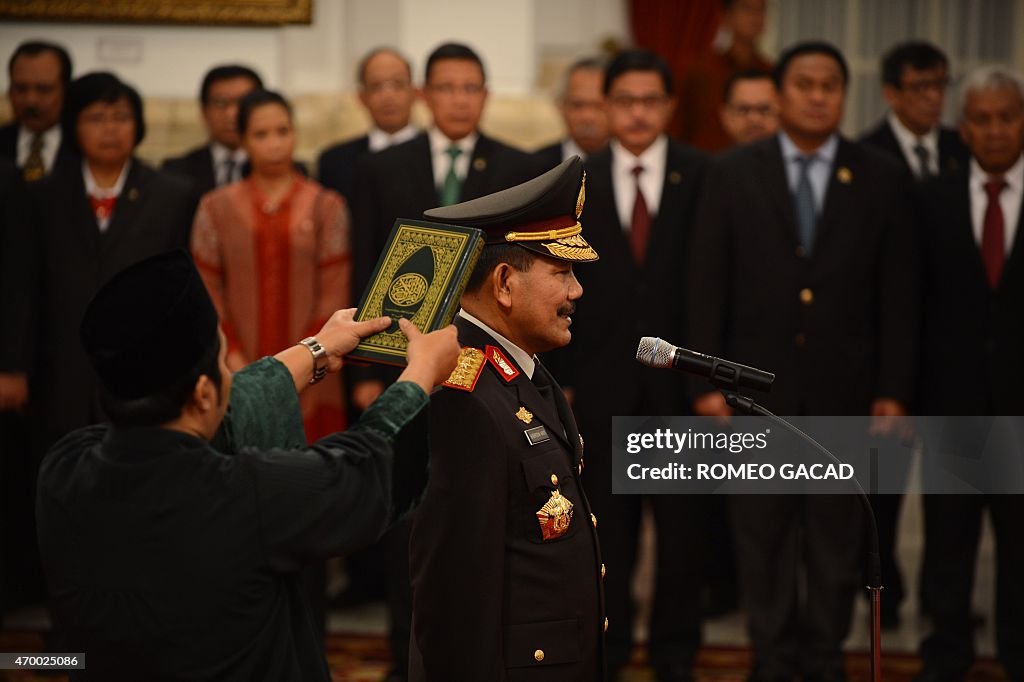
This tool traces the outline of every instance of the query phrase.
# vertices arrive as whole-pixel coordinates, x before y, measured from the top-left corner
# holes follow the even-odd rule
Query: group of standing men
[[[780,379],[763,402],[777,413],[794,415],[1021,414],[1019,348],[1023,342],[1021,248],[1016,238],[1024,185],[1024,85],[1016,74],[998,69],[979,71],[966,79],[959,109],[961,139],[938,126],[950,68],[942,53],[919,42],[895,48],[883,63],[883,89],[891,114],[859,143],[839,135],[849,75],[842,53],[826,43],[806,42],[784,51],[772,72],[737,73],[726,85],[720,123],[742,145],[712,158],[665,135],[677,101],[673,78],[663,59],[644,49],[625,50],[606,64],[584,60],[569,71],[561,104],[571,136],[532,156],[485,136],[478,127],[487,96],[484,64],[468,46],[446,43],[428,58],[422,93],[433,123],[422,133],[408,124],[414,92],[409,64],[392,50],[374,51],[360,65],[360,95],[375,124],[366,136],[323,152],[317,166],[320,180],[347,198],[353,218],[354,291],[361,291],[395,217],[420,217],[436,206],[471,204],[427,214],[435,220],[477,225],[500,237],[535,210],[538,222],[565,216],[564,196],[578,193],[575,176],[561,184],[553,175],[494,206],[471,201],[520,184],[577,153],[585,158],[587,198],[578,217],[599,260],[579,270],[536,272],[559,258],[522,261],[519,244],[492,253],[484,279],[471,283],[458,326],[462,345],[496,350],[469,396],[442,388],[439,413],[465,416],[430,426],[439,451],[458,453],[460,443],[474,445],[473,458],[438,461],[421,512],[389,533],[395,679],[481,679],[550,676],[562,680],[614,678],[627,666],[633,649],[631,583],[642,507],[648,504],[657,528],[657,572],[648,656],[660,681],[692,679],[701,613],[692,586],[699,584],[707,500],[679,496],[623,497],[611,493],[611,416],[622,414],[728,414],[721,397],[640,367],[632,359],[639,336],[655,335],[776,372]],[[862,528],[839,534],[858,513],[851,497],[747,497],[731,501],[740,592],[749,613],[755,679],[844,679],[842,651],[860,578]],[[935,631],[924,644],[924,680],[962,679],[972,660],[969,602],[978,520],[986,503],[996,521],[1000,599],[997,621],[1000,658],[1013,679],[1023,676],[1021,544],[1010,539],[1022,515],[1019,496],[926,498],[928,558],[923,597]],[[240,95],[230,89],[259,79],[231,70],[202,87],[211,145],[167,166],[221,184],[243,175],[245,162],[216,113],[228,116]],[[16,139],[12,156],[29,180],[63,147],[30,107],[16,125],[0,133]],[[513,432],[474,397],[516,390],[525,412],[500,416],[532,427],[533,414],[549,431],[536,443]],[[354,405],[366,410],[395,377],[363,369],[349,377]],[[549,537],[532,506],[564,495],[577,509],[567,528]],[[892,557],[897,508],[891,499],[875,499],[884,545]],[[572,317],[571,337],[531,338],[531,331]],[[559,276],[566,282],[535,308],[523,307]],[[539,606],[555,593],[565,597],[561,617]],[[17,380],[4,374],[4,401],[17,403]],[[883,576],[899,604],[898,574],[892,562]],[[535,354],[564,346],[545,369]],[[412,588],[405,550],[412,543]],[[985,357],[983,371],[966,363]],[[12,59],[12,100],[18,83]]]

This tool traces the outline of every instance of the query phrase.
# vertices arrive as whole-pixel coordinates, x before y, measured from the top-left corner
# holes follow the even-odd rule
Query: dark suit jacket
[[[353,193],[349,201],[352,214],[355,287],[353,291],[361,296],[396,218],[421,219],[424,212],[439,205],[438,194],[435,186],[428,134],[424,132],[409,141],[358,159]],[[473,152],[468,174],[463,183],[460,201],[474,199],[522,183],[540,173],[537,163],[530,155],[480,134]]]
[[[969,152],[957,131],[949,128],[940,128],[938,142],[940,175],[968,167]],[[903,152],[888,120],[884,119],[876,127],[862,136],[859,141],[874,147],[898,158],[911,175],[914,171]]]
[[[650,232],[646,258],[641,268],[634,263],[627,230],[620,224],[613,188],[611,148],[593,155],[586,165],[586,200],[581,220],[584,236],[601,257],[597,262],[581,264],[574,270],[584,289],[571,325],[572,339],[559,360],[560,381],[575,390],[575,410],[581,420],[604,419],[617,414],[632,414],[643,405],[649,413],[677,414],[685,405],[681,377],[643,367],[635,359],[637,345],[641,336],[659,336],[678,344],[684,344],[684,316],[685,254],[706,166],[706,156],[697,150],[670,140],[660,203]]]
[[[199,197],[216,187],[216,177],[213,165],[213,158],[209,145],[203,145],[187,152],[182,156],[165,159],[162,164],[161,169],[168,172],[174,173],[191,181]]]
[[[322,152],[318,159],[317,164],[318,181],[324,186],[335,190],[348,200],[352,197],[353,187],[353,180],[356,161],[362,156],[369,153],[369,138],[366,134],[348,141],[334,145]]]
[[[410,546],[413,593],[413,633],[409,668],[411,682],[455,682],[557,680],[597,682],[603,678],[603,599],[601,561],[596,528],[579,475],[584,449],[573,415],[560,389],[554,385],[555,406],[542,397],[534,383],[522,372],[508,381],[495,365],[486,360],[472,392],[444,387],[432,395],[429,416],[431,463],[427,492],[414,518]],[[575,506],[565,535],[544,540],[536,514],[557,490]],[[478,327],[459,317],[456,321],[460,344],[483,350],[502,345]],[[525,433],[543,425],[549,438],[532,446]],[[516,416],[522,408],[530,412],[529,423]]]
[[[539,165],[540,170],[543,172],[555,167],[563,161],[562,140],[559,141],[535,151],[533,154]]]
[[[918,395],[921,413],[928,415],[1024,415],[1024,355],[1020,352],[1024,345],[1024,211],[1019,219],[1013,246],[995,292],[988,285],[979,247],[973,235],[968,185],[969,169],[965,164],[959,172],[930,181],[920,188],[918,205],[921,236],[919,240],[923,263],[923,312],[920,389]]]
[[[694,349],[777,373],[771,394],[750,394],[778,414],[867,414],[873,398],[890,397],[909,403],[913,384],[918,312],[916,258],[909,175],[895,161],[863,145],[840,139],[811,256],[800,251],[794,205],[787,181],[780,142],[775,136],[725,153],[713,163],[691,248],[687,341]]]
[[[15,121],[4,126],[0,127],[0,158],[8,158],[16,162],[17,156],[17,143],[19,128],[19,124]],[[51,175],[59,164],[60,165],[77,156],[71,148],[65,136],[62,136],[62,141],[56,157],[54,167],[51,171]]]
[[[70,164],[32,187],[33,217],[16,240],[23,291],[33,315],[19,328],[5,326],[0,332],[7,340],[0,347],[27,347],[30,352],[22,354],[30,375],[30,410],[40,432],[40,443],[51,442],[70,430],[99,421],[95,376],[79,341],[79,326],[86,307],[100,286],[122,269],[153,254],[176,248],[187,248],[197,198],[185,182],[134,159],[107,232],[100,233],[85,192],[81,169]]]
[[[208,144],[196,148],[179,157],[164,159],[160,169],[190,180],[199,197],[217,187],[212,153]],[[296,162],[294,166],[295,170],[307,176],[307,170],[303,164]],[[250,170],[249,163],[244,163],[242,170],[242,177],[248,176]]]

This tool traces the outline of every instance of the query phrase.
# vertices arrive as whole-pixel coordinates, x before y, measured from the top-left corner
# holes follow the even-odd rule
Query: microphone
[[[641,337],[635,358],[642,364],[655,368],[671,368],[705,377],[717,387],[730,390],[736,390],[741,387],[765,391],[770,391],[775,378],[773,373],[675,346],[659,338],[653,337]]]

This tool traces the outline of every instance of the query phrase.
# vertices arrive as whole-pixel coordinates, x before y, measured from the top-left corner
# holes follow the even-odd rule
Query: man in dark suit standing
[[[479,122],[487,96],[484,66],[478,55],[468,46],[449,42],[436,48],[427,59],[423,97],[433,117],[433,127],[409,141],[374,154],[365,155],[358,161],[351,204],[353,233],[367,237],[353,241],[355,292],[360,296],[397,217],[418,217],[431,208],[458,203],[514,186],[536,176],[537,163],[529,155],[499,142],[479,132]],[[395,527],[384,540],[392,550],[389,562],[389,599],[392,651],[396,662],[392,680],[404,680],[408,666],[408,649],[411,608],[408,561],[408,522]],[[357,377],[352,396],[357,408],[364,409],[394,379],[394,372],[371,370]]]
[[[933,45],[922,41],[911,41],[895,45],[883,58],[881,64],[883,95],[889,107],[887,117],[873,129],[861,137],[861,142],[871,145],[900,160],[919,182],[966,166],[969,154],[957,131],[940,125],[949,79],[949,66],[947,56]],[[886,591],[882,607],[882,627],[893,627],[899,624],[899,608],[905,594],[902,575],[895,556],[896,538],[902,495],[873,495],[871,499],[879,531],[879,544],[882,576]],[[928,612],[924,586],[934,559],[925,555],[921,572],[921,611]]]
[[[318,180],[322,185],[334,189],[347,199],[352,197],[354,169],[357,159],[367,153],[376,152],[414,138],[418,130],[409,122],[416,93],[412,80],[411,68],[407,59],[395,50],[388,48],[376,48],[361,60],[358,71],[360,101],[369,113],[372,125],[367,134],[333,146],[325,150],[318,159]]]
[[[65,92],[72,75],[72,63],[67,51],[57,44],[41,41],[27,41],[16,48],[8,63],[9,86],[8,93],[15,121],[0,128],[0,156],[15,160],[26,182],[35,182],[50,174],[58,160],[70,156],[71,152],[63,137],[60,121]]]
[[[780,107],[780,134],[727,152],[712,165],[690,252],[687,340],[696,349],[776,372],[772,393],[756,398],[780,415],[876,415],[879,429],[906,411],[912,387],[917,329],[916,262],[908,173],[884,155],[838,136],[849,73],[841,52],[825,42],[799,43],[782,54],[774,72]],[[797,495],[738,495],[732,500],[741,591],[747,607],[750,635],[755,653],[754,679],[842,680],[846,676],[841,646],[848,632],[856,588],[862,585],[863,513],[855,496]],[[699,415],[726,416],[730,412],[721,393],[711,391],[697,397],[693,407]],[[806,577],[806,599],[801,599],[800,574]]]
[[[1024,399],[1020,391],[1024,369],[1024,235],[1021,225],[1024,190],[1024,80],[1019,74],[995,67],[970,73],[963,85],[960,129],[971,152],[971,160],[955,172],[929,181],[921,189],[919,206],[924,272],[924,315],[919,396],[921,414],[950,417],[940,438],[925,438],[925,486],[929,485],[928,463],[932,453],[971,458],[985,449],[984,437],[960,428],[973,416],[1024,416]],[[971,614],[973,579],[983,514],[987,507],[996,536],[996,650],[1010,680],[1024,679],[1024,548],[1024,496],[1017,494],[947,494],[924,496],[927,555],[933,558],[925,590],[934,629],[920,647],[924,665],[920,679],[930,681],[963,680],[974,659],[974,631]],[[1019,468],[1021,452],[1000,453]]]
[[[595,528],[599,525],[586,497],[581,476],[584,446],[565,395],[536,354],[570,343],[574,304],[583,293],[573,268],[599,258],[584,238],[579,212],[584,200],[582,163],[575,157],[522,186],[462,204],[427,211],[427,219],[484,229],[487,242],[461,300],[462,308],[455,323],[463,350],[456,371],[431,399],[429,430],[431,474],[424,500],[415,517],[410,548],[415,607],[410,676],[412,682],[460,682],[540,680],[603,681],[603,635],[605,624],[601,584],[604,571]]]
[[[567,71],[558,104],[566,129],[566,137],[535,152],[542,169],[550,168],[575,155],[586,161],[588,156],[604,148],[608,141],[608,126],[602,91],[605,65],[603,60],[591,57],[578,60]]]
[[[883,58],[881,63],[882,93],[890,109],[885,119],[861,137],[861,142],[874,146],[900,159],[917,180],[921,180],[957,169],[967,162],[968,152],[956,130],[943,127],[940,121],[949,82],[949,64],[946,55],[933,45],[922,41],[912,41],[895,45]]]
[[[596,506],[604,511],[598,530],[609,564],[606,588],[610,626],[608,634],[608,666],[611,679],[628,663],[632,650],[633,611],[629,587],[635,565],[643,500],[638,496],[612,495],[611,469],[612,415],[677,415],[686,409],[685,393],[678,377],[649,371],[634,361],[637,341],[644,334],[683,339],[683,260],[706,162],[703,154],[672,140],[664,133],[675,106],[672,76],[664,59],[647,50],[626,50],[607,66],[603,86],[611,135],[610,146],[589,158],[587,165],[587,201],[583,221],[602,260],[580,276],[588,296],[580,303],[573,343],[557,362],[558,378],[574,396],[574,408],[588,446],[589,487]],[[660,681],[689,679],[700,636],[696,595],[688,591],[696,581],[699,563],[691,554],[699,526],[691,513],[694,498],[658,494],[648,499],[657,530],[657,575],[649,642],[650,658]]]
[[[194,187],[200,195],[222,185],[241,179],[246,172],[247,158],[242,146],[237,126],[238,103],[250,91],[264,87],[258,74],[250,68],[239,65],[222,65],[210,69],[205,75],[201,86],[200,99],[202,114],[209,136],[208,142],[178,157],[166,159],[162,165],[163,169],[191,179]]]

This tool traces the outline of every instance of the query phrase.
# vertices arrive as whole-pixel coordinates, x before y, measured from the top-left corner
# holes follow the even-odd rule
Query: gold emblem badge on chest
[[[568,531],[573,514],[574,506],[571,501],[561,495],[560,490],[556,489],[551,494],[550,498],[536,514],[541,530],[543,539],[547,541],[561,537]]]

